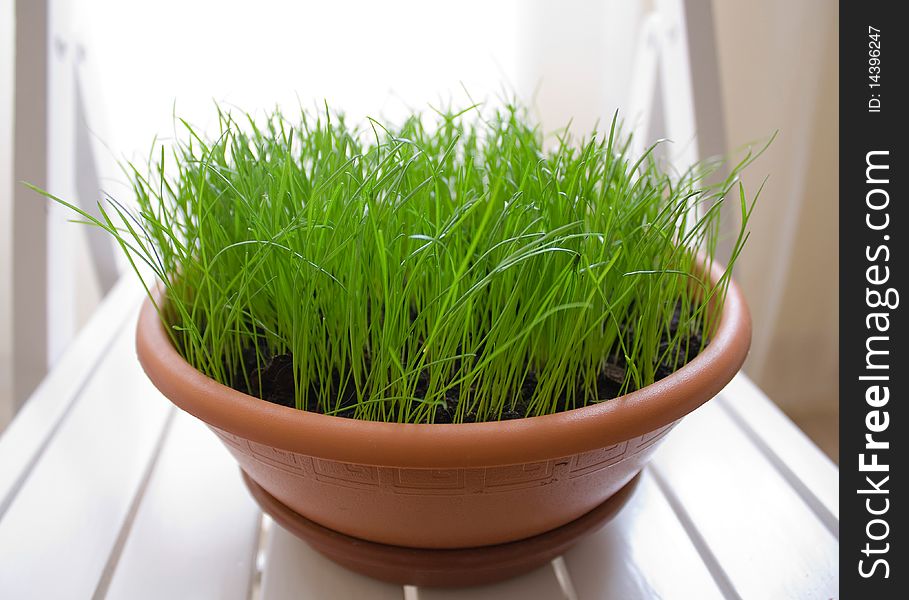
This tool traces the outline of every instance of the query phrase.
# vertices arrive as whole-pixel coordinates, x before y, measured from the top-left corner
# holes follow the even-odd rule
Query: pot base
[[[244,482],[260,506],[280,525],[306,542],[317,551],[333,561],[353,571],[381,580],[398,584],[432,587],[462,587],[492,583],[516,576],[539,567],[560,555],[584,536],[597,530],[616,515],[630,497],[638,481],[638,475],[599,506],[577,519],[551,531],[518,541],[482,547],[454,549],[419,549],[382,544],[358,539],[324,527],[298,514],[277,500],[244,473]]]

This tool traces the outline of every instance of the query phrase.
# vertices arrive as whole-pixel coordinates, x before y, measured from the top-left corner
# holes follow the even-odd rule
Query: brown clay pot
[[[740,369],[750,345],[751,327],[749,313],[739,288],[731,283],[716,333],[707,347],[683,368],[650,386],[606,402],[556,414],[509,421],[465,424],[398,424],[361,421],[301,411],[269,403],[228,388],[195,370],[175,351],[151,303],[146,301],[138,321],[137,348],[140,362],[156,387],[179,407],[205,421],[237,459],[243,471],[270,496],[308,520],[339,533],[379,544],[430,549],[453,549],[502,544],[536,536],[568,524],[602,504],[640,472],[658,444],[679,419],[717,394]],[[719,267],[713,268],[712,278],[720,276]]]

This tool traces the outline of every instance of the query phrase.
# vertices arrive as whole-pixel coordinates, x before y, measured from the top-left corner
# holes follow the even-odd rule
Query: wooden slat
[[[814,510],[759,448],[753,444],[719,403],[710,402],[684,419],[655,455],[651,470],[665,495],[720,586],[728,596],[746,598],[825,598],[838,596],[838,542]]]
[[[262,600],[403,600],[403,587],[377,581],[352,572],[322,556],[302,541],[276,524],[272,524],[267,543],[262,583]]]
[[[135,357],[132,325],[124,328],[61,424],[0,522],[0,591],[7,598],[88,598],[92,596],[114,549],[118,545],[123,527],[147,478],[172,408],[145,377]]]
[[[572,600],[561,585],[551,565],[547,565],[529,573],[507,581],[490,585],[459,589],[447,589],[417,588],[415,597],[422,600]]]
[[[646,469],[633,496],[615,519],[589,538],[581,542],[566,553],[564,559],[579,600],[655,598],[695,598],[699,600],[720,599],[723,595],[709,570],[650,473]]]
[[[748,437],[759,448],[818,515],[832,533],[838,537],[839,502],[838,469],[832,462],[799,428],[746,377],[740,373],[726,388],[717,400]]]
[[[24,481],[33,464],[37,461],[49,440],[71,407],[118,332],[122,330],[128,317],[134,316],[141,293],[139,285],[130,276],[121,280],[104,300],[83,329],[0,438],[0,520]]]
[[[176,416],[146,490],[109,587],[107,598],[130,600],[169,598],[184,598],[221,600],[246,599],[251,591],[261,512],[244,487],[236,462],[203,423],[180,410]]]
[[[668,137],[674,142],[664,147],[672,166],[681,173],[692,167],[698,161],[698,125],[695,120],[695,112],[693,86],[685,20],[683,0],[656,0],[655,10],[659,17],[660,30],[659,41],[659,91],[662,95],[659,100],[665,132],[649,131],[652,140],[655,134]]]
[[[652,12],[642,19],[636,38],[632,71],[635,75],[629,83],[628,98],[628,115],[631,127],[637,134],[631,138],[631,156],[641,156],[654,137],[649,130],[652,122],[657,88],[659,61],[659,44],[660,26],[659,17]]]

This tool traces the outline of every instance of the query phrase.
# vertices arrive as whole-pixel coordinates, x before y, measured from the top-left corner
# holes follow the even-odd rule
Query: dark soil
[[[230,384],[234,389],[279,405],[295,408],[295,386],[293,372],[293,356],[289,354],[274,354],[262,365],[257,364],[256,350],[251,346],[243,354],[242,371],[234,368],[234,372],[247,373]],[[624,357],[614,354],[596,380],[596,398],[587,398],[588,402],[607,400],[618,396],[624,379],[626,366]],[[514,408],[503,413],[502,420],[523,418],[537,385],[536,373],[530,370],[520,390],[516,390]],[[339,372],[333,372],[328,398],[341,398],[340,405],[342,409],[336,416],[353,417],[356,395],[353,385],[349,383],[342,386]],[[435,417],[435,423],[452,423],[461,390],[454,388],[446,393],[446,406],[438,406]],[[312,384],[307,395],[308,403],[304,410],[314,412],[323,412],[315,400],[322,394],[319,386]],[[683,357],[682,364],[686,363],[698,353],[702,341],[699,332],[688,337],[689,354]],[[579,402],[571,403],[566,393],[557,403],[556,413],[580,406]],[[420,398],[425,397],[429,378],[424,374],[418,382],[415,397]],[[664,364],[656,369],[656,381],[672,373],[672,366]],[[633,338],[633,331],[626,331],[625,338],[627,345]],[[668,339],[663,338],[660,347],[661,352],[668,348]],[[476,420],[475,414],[468,414],[464,422],[472,422]],[[672,323],[673,330],[678,325],[678,309]],[[580,382],[575,397],[583,398]],[[261,355],[267,355],[266,348],[260,348]]]

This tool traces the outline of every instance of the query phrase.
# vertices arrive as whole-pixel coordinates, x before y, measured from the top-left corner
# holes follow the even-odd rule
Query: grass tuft
[[[166,288],[167,305],[157,307],[179,352],[201,373],[251,394],[301,408],[362,419],[399,422],[484,421],[546,414],[594,403],[649,384],[682,366],[706,344],[713,326],[707,302],[724,299],[732,266],[747,238],[747,220],[753,208],[737,178],[756,155],[749,152],[721,182],[707,183],[718,163],[704,162],[679,175],[662,170],[650,151],[634,157],[615,120],[607,133],[575,140],[563,135],[552,151],[544,151],[543,137],[521,109],[513,106],[481,117],[479,108],[413,116],[397,127],[374,120],[352,128],[340,113],[303,111],[293,123],[277,111],[261,121],[219,110],[220,136],[210,140],[181,120],[185,136],[167,152],[162,146],[145,168],[127,167],[139,205],[136,212],[111,199],[99,204],[100,220],[59,198],[50,196],[114,237],[140,276],[149,270]],[[742,220],[725,276],[715,284],[699,279],[695,265],[698,251],[711,263],[718,243],[720,208],[731,196]]]

